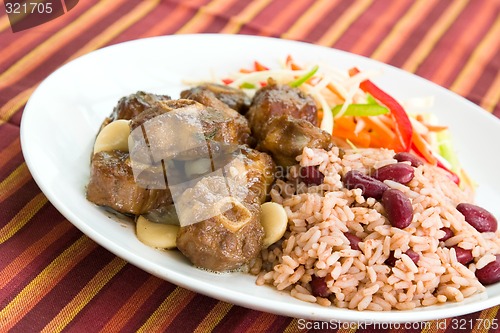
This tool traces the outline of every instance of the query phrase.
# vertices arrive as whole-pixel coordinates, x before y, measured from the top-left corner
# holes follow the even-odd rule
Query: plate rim
[[[304,306],[294,305],[294,311],[282,311],[271,304],[265,304],[261,306],[251,306],[246,302],[242,303],[237,294],[221,299],[221,290],[207,282],[207,288],[196,287],[197,280],[175,272],[170,272],[172,279],[166,279],[164,275],[160,275],[145,264],[144,258],[137,256],[131,251],[127,250],[127,256],[124,257],[123,253],[116,253],[116,249],[111,246],[109,239],[98,233],[87,224],[81,222],[77,214],[70,210],[57,199],[53,190],[48,187],[38,169],[32,155],[24,152],[29,151],[31,143],[26,131],[26,125],[33,109],[32,104],[44,87],[57,73],[89,56],[96,56],[101,52],[108,52],[111,48],[122,47],[126,44],[142,43],[150,40],[154,43],[158,41],[173,40],[180,38],[195,38],[227,39],[239,39],[268,40],[279,43],[295,43],[315,48],[325,48],[334,53],[339,52],[347,56],[362,59],[375,65],[384,67],[388,66],[396,70],[432,85],[432,89],[439,89],[441,93],[448,94],[466,104],[477,111],[481,110],[484,116],[494,120],[500,129],[500,119],[485,111],[477,105],[463,97],[431,81],[388,64],[356,54],[319,45],[304,42],[277,38],[248,35],[216,34],[188,34],[184,35],[159,36],[133,40],[105,47],[81,56],[63,65],[47,77],[36,89],[30,97],[23,112],[20,129],[21,146],[26,163],[36,183],[52,204],[64,217],[86,235],[109,251],[122,258],[139,268],[174,284],[210,297],[257,310],[287,316],[298,317],[305,316],[314,320],[325,319],[323,307],[304,302]],[[340,320],[352,321],[360,319],[349,315],[345,315],[346,311],[361,315],[371,322],[406,322],[393,317],[395,310],[387,312],[378,312],[350,310],[330,307],[327,312],[340,312]],[[483,299],[479,307],[475,306],[475,302],[454,308],[454,317],[482,310],[498,304],[495,300],[499,297]],[[416,321],[448,318],[449,309],[440,309],[436,307],[432,309],[434,316],[429,316],[427,312],[432,311],[412,311]],[[304,311],[310,311],[318,310],[316,316],[313,312],[309,317]],[[262,298],[250,295],[255,298],[262,300]],[[407,311],[398,311],[399,314]],[[245,297],[249,295],[242,293]],[[426,307],[420,309],[430,309]]]

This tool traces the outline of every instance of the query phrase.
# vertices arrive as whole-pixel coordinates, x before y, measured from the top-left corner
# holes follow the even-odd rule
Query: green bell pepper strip
[[[460,171],[460,164],[457,156],[452,146],[450,134],[449,134],[448,130],[444,130],[437,133],[437,138],[439,149],[440,155],[444,158],[449,162],[451,166],[451,170],[456,173]]]
[[[308,80],[309,79],[314,76],[317,71],[318,71],[319,67],[318,65],[315,65],[310,71],[302,76],[291,82],[288,84],[292,87],[298,87]]]
[[[343,115],[344,116],[378,116],[384,114],[389,113],[389,110],[385,107],[378,104],[350,104],[347,108]],[[341,109],[343,105],[336,105],[332,110],[333,116],[337,115]]]
[[[376,100],[372,95],[368,94],[367,95],[367,104],[375,104],[379,105],[378,104]]]
[[[458,176],[461,172],[461,167],[457,156],[453,148],[451,138],[448,130],[444,130],[437,133],[438,142],[440,155],[449,162],[451,166],[451,170],[447,168],[438,161],[438,166],[448,171],[452,176],[453,181],[460,186],[460,177]]]
[[[245,82],[241,84],[239,88],[244,89],[256,89],[256,86],[254,84],[247,82]]]

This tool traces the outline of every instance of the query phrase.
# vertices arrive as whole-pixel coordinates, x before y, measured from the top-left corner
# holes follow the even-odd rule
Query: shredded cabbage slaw
[[[450,178],[463,187],[473,189],[474,185],[462,168],[455,153],[447,126],[440,125],[436,116],[426,110],[432,106],[433,99],[428,97],[413,98],[401,103],[372,83],[371,79],[381,73],[372,71],[361,71],[354,67],[345,71],[325,65],[314,64],[305,68],[300,65],[289,55],[281,64],[280,68],[270,68],[255,60],[251,69],[243,68],[218,82],[232,87],[244,89],[250,97],[260,88],[266,85],[269,77],[279,84],[286,84],[297,88],[310,95],[316,102],[319,112],[320,128],[332,135],[332,139],[336,144],[365,148],[388,148],[397,151],[409,151],[423,158],[426,162],[440,167],[448,171]],[[406,107],[419,110],[409,114],[404,108]]]

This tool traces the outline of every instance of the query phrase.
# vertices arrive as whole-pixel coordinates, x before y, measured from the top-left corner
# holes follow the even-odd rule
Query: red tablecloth
[[[74,332],[154,331],[203,332],[213,330],[219,332],[304,331],[315,326],[296,319],[251,310],[223,302],[189,291],[157,278],[127,263],[93,242],[59,214],[37,187],[24,161],[20,146],[19,127],[24,107],[30,95],[40,82],[58,67],[76,57],[105,46],[143,37],[174,34],[207,32],[264,35],[304,41],[357,53],[388,63],[429,79],[463,96],[500,117],[500,54],[500,4],[498,0],[451,1],[445,0],[355,0],[255,0],[148,0],[138,1],[116,0],[81,0],[69,11],[70,1],[66,1],[67,13],[47,23],[13,34],[3,8],[0,15],[0,331],[27,332],[52,332],[64,330]],[[358,332],[378,331],[405,332],[457,332],[461,327],[464,331],[487,332],[488,323],[499,323],[500,315],[497,307],[460,317],[430,322],[421,326],[359,327]],[[338,332],[356,332],[356,326],[342,326]]]

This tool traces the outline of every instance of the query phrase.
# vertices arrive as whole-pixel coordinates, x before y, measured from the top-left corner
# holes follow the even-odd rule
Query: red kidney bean
[[[464,265],[466,265],[472,261],[473,259],[472,251],[461,248],[455,245],[451,247],[454,248],[456,253],[457,261]]]
[[[353,234],[348,232],[345,232],[344,234],[349,241],[350,243],[351,249],[356,250],[360,250],[358,243],[363,241],[360,238]]]
[[[394,267],[396,263],[397,260],[394,256],[394,251],[390,251],[389,257],[385,260],[385,264],[389,266]]]
[[[421,159],[413,154],[406,152],[400,152],[396,154],[395,153],[394,158],[399,162],[410,162],[411,164],[411,166],[416,167],[423,165],[424,163]]]
[[[307,186],[314,185],[318,185],[322,184],[324,179],[324,175],[319,171],[317,166],[308,166],[304,167],[301,167],[299,172],[299,176],[300,180],[306,184]]]
[[[418,264],[420,257],[420,255],[412,250],[410,249],[409,249],[404,253],[409,256],[412,261],[416,264]]]
[[[312,275],[312,279],[310,283],[312,290],[312,294],[315,296],[323,297],[327,297],[332,293],[328,288],[326,282],[326,278],[324,277],[317,277],[316,275]]]
[[[445,231],[445,235],[441,238],[440,237],[439,241],[443,241],[443,242],[454,236],[454,234],[453,230],[447,227],[444,227],[439,230]]]
[[[371,176],[380,181],[390,180],[398,182],[402,184],[406,184],[412,180],[414,176],[414,168],[407,164],[403,163],[396,163],[394,164],[390,164],[377,169],[372,172]]]
[[[489,212],[483,208],[472,204],[465,203],[461,203],[455,208],[464,215],[466,221],[478,231],[481,232],[495,232],[497,229],[497,221],[495,217]]]
[[[407,227],[411,224],[413,217],[413,210],[412,205],[408,197],[402,192],[396,189],[389,189],[384,192],[382,199],[382,204],[386,212],[388,220],[392,226],[398,228],[403,229]]]
[[[408,255],[412,261],[416,264],[417,264],[420,258],[419,254],[410,249],[409,248],[404,254]],[[394,251],[390,251],[389,257],[386,259],[385,264],[387,264],[389,266],[394,267],[396,263],[397,260],[399,260],[394,257]]]
[[[363,197],[372,197],[378,200],[382,197],[383,193],[390,187],[376,179],[364,174],[359,171],[351,170],[345,174],[343,182],[346,188],[350,189],[361,188]]]
[[[484,267],[480,269],[476,270],[475,274],[481,284],[485,285],[489,285],[500,281],[500,255],[496,254],[496,260],[492,262],[491,262]]]

